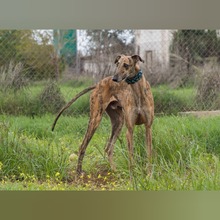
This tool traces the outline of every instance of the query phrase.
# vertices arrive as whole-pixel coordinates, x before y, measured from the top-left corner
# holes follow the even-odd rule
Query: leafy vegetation
[[[204,58],[216,56],[220,55],[219,54],[220,43],[216,30],[179,30],[175,32],[174,33],[174,38],[171,47],[171,52],[175,53],[179,55],[183,58],[186,58],[188,63],[191,65],[192,64],[201,63],[199,62],[204,62]]]
[[[54,47],[47,42],[51,41],[50,36],[42,35],[36,31],[28,30],[0,30],[0,67],[5,67],[6,69],[10,62],[16,63],[22,63],[24,69],[27,76],[33,80],[36,79],[54,78],[59,76],[56,75],[58,71],[56,70],[55,55]],[[58,64],[58,68],[63,68],[61,61],[57,60]]]

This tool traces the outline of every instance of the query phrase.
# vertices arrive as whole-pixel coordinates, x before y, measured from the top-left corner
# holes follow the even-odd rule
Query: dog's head
[[[140,56],[138,55],[128,56],[122,55],[118,55],[115,60],[116,68],[116,72],[112,79],[112,80],[116,82],[120,82],[120,81],[124,80],[129,77],[133,77],[140,69],[138,63],[138,61],[144,62]]]

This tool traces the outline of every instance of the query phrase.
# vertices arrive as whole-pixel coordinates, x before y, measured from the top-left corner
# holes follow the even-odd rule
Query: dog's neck
[[[130,77],[129,77],[125,79],[126,83],[131,84],[133,84],[139,81],[142,77],[142,72],[139,68],[139,70],[134,76]]]

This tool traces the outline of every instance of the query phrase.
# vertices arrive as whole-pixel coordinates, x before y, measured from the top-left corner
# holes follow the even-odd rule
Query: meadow
[[[136,125],[135,132],[135,165],[133,170],[129,170],[125,133],[125,129],[116,143],[114,153],[114,159],[118,171],[112,172],[104,152],[104,147],[110,133],[110,121],[107,116],[103,117],[101,124],[89,145],[84,160],[83,167],[85,174],[78,179],[75,170],[77,158],[69,158],[70,153],[77,153],[87,128],[88,118],[89,95],[86,95],[76,103],[59,119],[54,132],[51,131],[51,126],[55,117],[54,109],[48,109],[47,113],[43,113],[39,98],[45,84],[34,84],[29,88],[18,93],[8,92],[6,97],[2,91],[0,95],[1,112],[0,119],[0,190],[220,190],[220,164],[219,160],[220,150],[220,117],[213,117],[199,118],[187,116],[178,116],[176,112],[190,108],[193,104],[193,95],[195,91],[191,88],[171,91],[165,86],[154,88],[155,106],[167,105],[162,115],[156,114],[153,126],[153,149],[152,176],[147,175],[147,164],[144,137],[144,128]],[[66,101],[70,100],[73,96],[88,85],[80,81],[76,83],[65,83],[60,88],[60,92]]]

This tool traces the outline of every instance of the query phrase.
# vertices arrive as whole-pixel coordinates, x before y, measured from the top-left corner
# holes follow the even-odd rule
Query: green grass
[[[48,82],[44,82],[36,83],[23,90],[21,90],[16,93],[11,90],[8,90],[7,93],[0,91],[0,114],[17,115],[36,116],[43,115],[46,113],[51,113],[58,112],[60,108],[59,105],[64,106],[60,103],[51,103],[45,110],[44,104],[45,105],[42,101],[40,97],[44,89],[50,82],[49,80]],[[63,83],[60,89],[61,93],[67,103],[71,99],[88,85],[89,85],[89,82],[83,84],[77,81],[71,84]],[[70,107],[64,114],[72,115],[76,115],[84,113],[88,115],[89,109],[89,94],[86,94],[80,99],[76,101],[75,105]],[[47,104],[50,101],[46,100]],[[56,99],[59,100],[59,98]]]
[[[58,112],[60,108],[63,104],[62,99],[61,102],[51,103],[51,105],[46,108],[42,107],[45,105],[40,98],[40,96],[44,90],[47,85],[51,83],[50,81],[45,81],[41,82],[36,82],[31,85],[23,90],[18,91],[15,93],[9,90],[5,93],[0,91],[0,114],[21,115],[33,116],[38,115],[43,115],[46,113],[51,113]],[[204,109],[205,104],[198,105],[195,100],[196,92],[196,88],[186,88],[172,89],[165,85],[152,88],[154,97],[155,107],[155,112],[160,114],[162,113],[166,115],[176,114],[181,111],[198,110]],[[70,100],[78,93],[88,86],[94,83],[91,82],[84,79],[82,80],[74,80],[67,82],[57,82],[60,89],[61,95],[67,103]],[[89,93],[83,96],[78,100],[68,109],[63,114],[69,115],[76,116],[80,113],[89,114]],[[59,96],[57,93],[57,99],[53,96],[53,100],[59,100]],[[45,101],[48,103],[48,100]]]
[[[188,88],[181,88],[173,89],[166,85],[163,85],[152,88],[153,96],[154,96],[155,110],[156,113],[162,113],[167,115],[172,114],[177,114],[177,113],[182,111],[197,110],[201,110],[201,107],[197,104],[195,99],[196,95],[196,89],[192,87]]]
[[[129,170],[128,165],[127,149],[124,129],[116,144],[114,154],[114,158],[117,168],[117,172],[112,172],[110,168],[107,160],[103,154],[106,141],[110,132],[110,122],[108,118],[104,117],[101,124],[89,145],[83,163],[83,168],[87,173],[81,178],[76,180],[75,168],[77,160],[70,161],[68,156],[72,153],[76,154],[86,131],[88,120],[88,116],[73,117],[63,116],[58,121],[55,132],[51,132],[51,126],[55,117],[49,114],[39,117],[14,116],[0,115],[0,189],[5,190],[220,190],[220,177],[219,173],[220,165],[219,161],[220,149],[220,140],[219,131],[220,117],[206,118],[180,117],[174,116],[156,117],[153,126],[153,151],[152,172],[151,176],[147,175],[147,164],[145,147],[144,142],[144,128],[140,126],[135,127],[135,165],[132,171]]]

